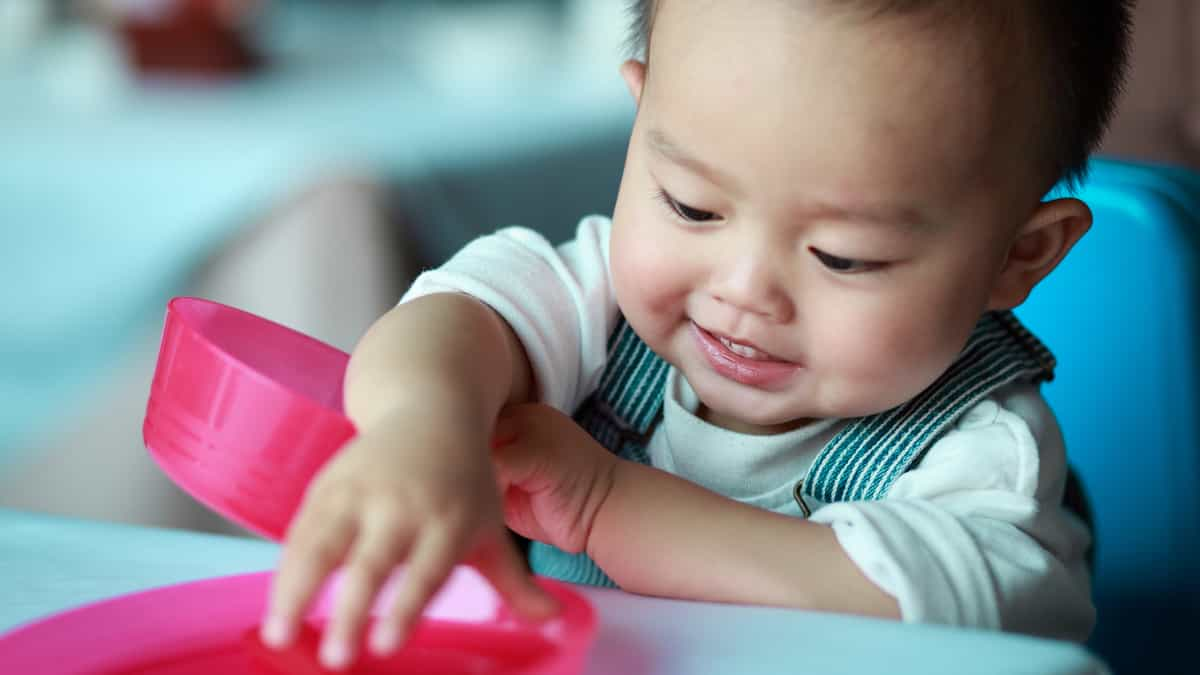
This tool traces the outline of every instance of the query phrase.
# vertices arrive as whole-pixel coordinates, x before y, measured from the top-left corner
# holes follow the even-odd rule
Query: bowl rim
[[[221,346],[195,324],[192,317],[188,316],[186,306],[206,306],[240,315],[291,334],[324,350],[345,356],[348,362],[349,355],[340,349],[303,332],[257,314],[223,303],[196,296],[177,296],[168,301],[166,310],[169,317],[201,340],[207,349],[223,360],[237,364],[240,373],[253,378],[256,386],[261,386],[302,402],[308,407],[316,409],[322,415],[336,418],[345,422],[357,433],[356,427],[343,410],[336,409],[295,388],[288,386]]]

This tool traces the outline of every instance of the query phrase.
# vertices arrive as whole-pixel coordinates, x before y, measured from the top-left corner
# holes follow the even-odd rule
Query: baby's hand
[[[311,599],[334,568],[344,563],[344,577],[321,646],[321,662],[334,670],[349,666],[356,657],[362,632],[378,591],[399,562],[408,561],[405,577],[385,612],[377,618],[370,639],[371,649],[382,656],[397,648],[457,562],[465,561],[479,569],[518,615],[540,619],[554,612],[556,602],[532,581],[502,522],[496,479],[487,460],[487,429],[473,430],[461,420],[441,420],[430,411],[410,411],[382,421],[347,444],[315,477],[289,530],[261,634],[266,644],[281,648],[293,642]]]
[[[503,490],[505,519],[511,528],[526,537],[547,543],[572,553],[586,550],[588,536],[595,518],[611,489],[618,458],[589,435],[570,418],[551,407],[539,404],[526,404],[507,408],[501,415],[493,441],[496,472]]]

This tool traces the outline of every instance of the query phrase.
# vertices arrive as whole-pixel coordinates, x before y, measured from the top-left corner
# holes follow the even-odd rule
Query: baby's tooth
[[[736,354],[743,357],[751,359],[762,359],[765,355],[754,348],[736,343],[723,336],[719,338],[722,344]]]

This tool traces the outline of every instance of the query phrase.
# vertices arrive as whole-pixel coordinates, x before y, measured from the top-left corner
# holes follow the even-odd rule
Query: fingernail
[[[376,624],[372,631],[370,644],[374,653],[380,656],[385,656],[395,651],[398,645],[398,631],[394,624],[382,622]]]
[[[561,606],[558,600],[551,595],[535,593],[523,599],[514,611],[508,612],[510,617],[520,623],[535,624],[549,620],[557,616],[561,610]]]
[[[275,616],[270,616],[263,624],[260,630],[260,637],[265,644],[274,647],[282,647],[287,645],[290,640],[290,636],[286,622],[282,618]]]
[[[491,441],[491,449],[495,450],[511,444],[517,440],[517,437],[515,433],[509,433],[507,434],[493,437]]]
[[[530,586],[532,603],[532,609],[549,614],[557,614],[561,608],[561,604],[558,598],[551,592],[542,586],[531,576],[528,581]]]
[[[549,594],[543,594],[538,604],[540,605],[539,609],[548,618],[558,614],[561,609],[561,605],[557,598]]]
[[[502,413],[492,431],[491,446],[493,450],[512,443],[517,439],[517,430],[514,423],[510,421],[508,417]]]
[[[339,670],[349,665],[350,655],[346,646],[342,641],[334,639],[330,639],[323,642],[320,651],[320,658],[322,663],[325,667],[330,669]]]

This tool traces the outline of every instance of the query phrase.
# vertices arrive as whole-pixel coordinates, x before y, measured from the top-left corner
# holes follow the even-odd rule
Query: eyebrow
[[[691,155],[675,143],[663,131],[656,129],[652,129],[647,132],[647,142],[651,149],[662,157],[675,164],[685,167],[719,185],[723,185],[727,187],[736,187],[736,181],[726,174]]]
[[[855,223],[863,223],[894,228],[899,227],[916,232],[934,229],[935,225],[928,219],[923,217],[917,209],[906,206],[896,206],[865,204],[852,205],[839,205],[823,203],[815,203],[804,210],[806,218],[833,220]]]
[[[916,231],[932,229],[933,224],[914,207],[902,205],[852,204],[837,204],[822,202],[815,202],[807,205],[802,212],[803,219],[825,219],[892,227],[898,226]],[[726,174],[689,154],[659,129],[652,129],[647,132],[647,143],[654,152],[671,162],[689,169],[720,185],[735,187],[737,182]]]

